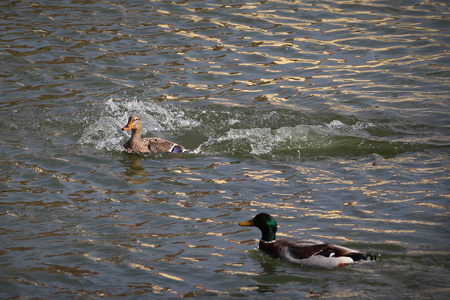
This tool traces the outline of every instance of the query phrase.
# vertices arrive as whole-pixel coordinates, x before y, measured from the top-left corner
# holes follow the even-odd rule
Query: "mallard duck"
[[[142,122],[139,116],[135,115],[131,115],[126,126],[121,129],[124,130],[132,130],[131,138],[124,144],[124,148],[131,153],[138,153],[142,154],[146,153],[153,154],[161,152],[169,152],[176,153],[187,152],[189,151],[180,145],[164,139],[155,137],[151,138],[147,137],[148,138],[141,139],[142,126]]]
[[[374,260],[375,256],[370,255],[365,255],[359,251],[336,245],[314,240],[309,240],[299,241],[294,243],[286,239],[276,239],[277,224],[274,218],[268,214],[264,213],[260,213],[252,219],[248,221],[239,223],[240,226],[256,226],[261,230],[262,234],[259,244],[259,249],[273,258],[279,258],[309,266],[315,266],[329,268],[340,266],[353,263],[357,261]]]

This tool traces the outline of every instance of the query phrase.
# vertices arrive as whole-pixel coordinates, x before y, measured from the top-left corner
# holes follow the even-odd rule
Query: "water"
[[[94,299],[99,298],[262,298],[282,297],[286,299],[319,298],[369,299],[378,298],[422,299],[447,299],[449,294],[449,168],[449,5],[444,1],[88,1],[2,1],[1,6],[0,47],[1,173],[0,298]],[[304,267],[266,257],[256,250],[259,230],[236,225],[260,212],[270,213],[279,221],[279,237],[321,239],[378,255],[378,261],[329,270]],[[124,154],[121,147],[129,136],[121,130],[130,114],[139,114],[145,125],[144,135],[168,138],[196,151],[192,154],[141,157]]]

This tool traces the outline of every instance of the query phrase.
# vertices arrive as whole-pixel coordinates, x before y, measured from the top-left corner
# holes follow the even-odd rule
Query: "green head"
[[[242,222],[238,225],[243,226],[255,226],[259,228],[261,230],[262,234],[261,240],[266,241],[271,241],[276,239],[277,224],[274,218],[272,217],[268,214],[264,213],[260,213],[250,220],[245,222]]]

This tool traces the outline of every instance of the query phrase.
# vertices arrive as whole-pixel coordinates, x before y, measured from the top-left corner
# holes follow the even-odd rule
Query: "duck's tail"
[[[374,254],[365,254],[365,260],[368,260],[373,261],[377,260],[377,256]]]
[[[351,257],[354,261],[373,261],[377,259],[376,255],[374,254],[370,254],[356,253],[352,253],[345,256]]]

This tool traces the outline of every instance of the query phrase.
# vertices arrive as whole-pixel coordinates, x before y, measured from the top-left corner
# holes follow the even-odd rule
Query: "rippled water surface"
[[[413,299],[447,299],[450,293],[449,168],[450,131],[449,78],[450,11],[448,1],[395,0],[391,1],[75,1],[5,0],[0,3],[0,162],[0,297],[16,299],[175,298],[301,298],[360,299],[388,298]],[[237,226],[259,212],[271,213],[279,222],[279,237],[321,239],[378,255],[378,261],[328,270],[307,267],[265,257],[256,249],[260,233],[257,228]],[[139,114],[144,124],[144,135],[167,138],[194,150],[192,154],[143,156],[125,154],[121,147],[130,135],[121,130],[130,114]]]

